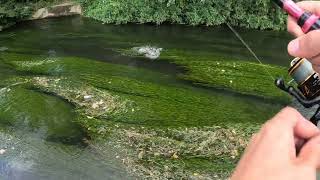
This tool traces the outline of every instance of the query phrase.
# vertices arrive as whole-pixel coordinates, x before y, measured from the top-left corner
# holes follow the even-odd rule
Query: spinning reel
[[[277,87],[284,91],[288,93],[298,100],[304,107],[308,108],[312,107],[316,105],[320,105],[320,84],[319,74],[314,71],[311,64],[307,59],[303,58],[295,58],[291,63],[291,68],[289,69],[289,73],[294,80],[298,85],[298,89],[291,86],[286,85],[283,79],[279,78],[275,81]],[[309,32],[313,30],[320,29],[320,17],[317,15],[306,11],[298,6],[294,1],[290,0],[273,0],[278,5],[294,19],[295,19],[303,32],[305,33]],[[320,106],[319,106],[316,112],[310,120],[317,126],[320,119]]]
[[[304,58],[296,58],[291,62],[291,66],[289,70],[289,74],[297,84],[297,88],[290,86],[285,83],[284,79],[280,78],[276,79],[275,83],[277,87],[284,91],[288,93],[296,99],[298,100],[298,102],[306,108],[310,108],[316,105],[320,105],[320,80],[319,74],[313,70],[312,64],[308,60]],[[310,121],[317,126],[320,119],[320,106],[319,106],[315,113],[310,120]]]

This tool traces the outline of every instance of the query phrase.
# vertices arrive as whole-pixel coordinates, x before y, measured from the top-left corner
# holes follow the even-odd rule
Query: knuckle
[[[292,123],[298,119],[300,117],[300,113],[295,109],[291,107],[285,107],[273,118],[265,124],[265,125],[267,129],[273,128],[277,128],[275,127],[280,126],[284,123],[287,123],[288,125],[288,121],[292,121]]]
[[[299,113],[297,110],[291,107],[285,107],[285,108],[281,110],[279,114],[281,117],[286,116],[289,114],[298,115]]]
[[[317,55],[320,51],[320,41],[319,43],[320,36],[320,32],[318,29],[317,31],[313,31],[305,35],[304,38],[299,39],[299,42],[301,46],[301,48],[303,48],[309,56],[306,58],[312,58],[312,57]]]

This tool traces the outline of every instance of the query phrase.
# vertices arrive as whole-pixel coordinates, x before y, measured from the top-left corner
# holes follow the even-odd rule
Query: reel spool
[[[288,93],[295,98],[306,108],[312,107],[316,105],[320,105],[320,82],[319,74],[313,70],[312,64],[308,60],[304,58],[296,58],[291,61],[291,66],[289,70],[288,69],[289,74],[297,84],[297,88],[290,86],[286,85],[285,81],[281,78],[276,79],[275,83],[278,88]],[[310,121],[317,126],[320,119],[320,106],[319,107],[313,116]]]
[[[307,59],[303,58],[296,58],[291,61],[291,67],[289,70],[289,74],[294,80],[298,85],[298,88],[305,97],[306,99],[310,100],[315,98],[319,96],[320,94],[320,83],[319,74],[314,71],[312,65]]]

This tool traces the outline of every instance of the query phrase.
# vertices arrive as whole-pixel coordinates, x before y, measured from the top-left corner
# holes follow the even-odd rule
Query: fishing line
[[[265,66],[255,53],[254,52],[250,47],[243,39],[237,31],[227,22],[226,23],[227,25],[231,30],[237,37],[248,50],[261,65]],[[270,72],[266,67],[264,67],[265,70],[271,78],[272,80],[276,80],[275,79]]]

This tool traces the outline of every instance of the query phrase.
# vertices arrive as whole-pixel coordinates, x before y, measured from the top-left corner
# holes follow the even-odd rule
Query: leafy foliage
[[[28,4],[25,2],[18,2],[11,0],[7,1],[3,0],[1,1],[0,10],[0,24],[3,25],[7,25],[13,23],[19,19],[27,17],[31,12],[31,8],[29,6],[25,6]]]
[[[274,29],[278,30],[284,28],[285,20],[284,14],[269,0],[231,0],[227,1],[223,0],[77,0],[82,4],[86,16],[94,18],[102,21],[105,23],[114,23],[119,24],[132,23],[151,23],[160,24],[165,22],[192,25],[218,25],[226,23],[229,23],[234,26],[259,29]]]
[[[49,1],[41,0],[0,0],[0,26],[8,26],[15,23],[16,22],[29,17],[36,8],[42,7],[48,4],[49,3],[56,1],[54,0],[47,0]]]

